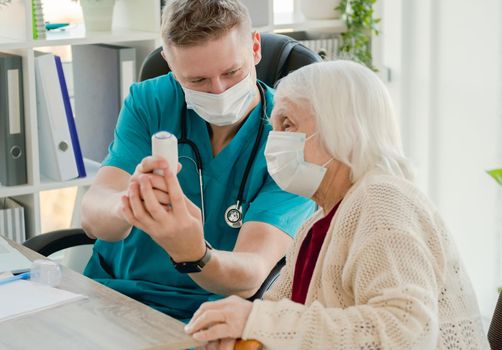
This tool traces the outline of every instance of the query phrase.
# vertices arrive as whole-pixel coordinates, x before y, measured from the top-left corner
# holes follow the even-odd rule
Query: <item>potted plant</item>
[[[346,26],[346,31],[341,33],[342,41],[339,51],[339,55],[343,57],[347,56],[364,64],[373,70],[376,70],[372,63],[371,42],[372,35],[379,35],[377,25],[381,20],[374,17],[374,11],[373,6],[377,0],[341,0],[339,4],[336,8],[342,15],[342,19]]]
[[[502,185],[502,168],[501,169],[497,169],[489,170],[486,172],[493,177],[498,183]]]
[[[488,333],[488,338],[490,345],[492,349],[498,349],[502,348],[502,337],[500,337],[500,327],[502,324],[502,298],[501,289],[499,286],[499,295],[495,310],[491,321]],[[498,169],[488,170],[487,173],[491,176],[502,186],[502,169]]]
[[[82,10],[83,17],[86,29],[87,32],[100,31],[110,31],[112,26],[113,12],[115,0],[79,0]]]

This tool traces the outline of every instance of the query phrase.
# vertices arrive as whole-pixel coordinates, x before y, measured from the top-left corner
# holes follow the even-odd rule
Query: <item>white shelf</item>
[[[40,165],[41,161],[39,152],[37,102],[35,68],[35,55],[37,50],[55,53],[61,56],[71,51],[70,46],[75,45],[100,44],[120,44],[135,48],[136,54],[137,71],[145,58],[151,51],[159,46],[160,32],[160,0],[121,0],[116,2],[112,30],[107,32],[86,32],[84,24],[72,24],[64,30],[51,31],[47,32],[47,38],[38,40],[32,40],[31,1],[25,0],[13,0],[8,6],[0,7],[0,52],[10,53],[21,56],[23,61],[24,113],[28,178],[28,184],[17,186],[0,186],[0,198],[7,197],[13,197],[24,206],[27,232],[28,237],[42,233],[41,207],[47,203],[41,203],[41,192],[72,187],[78,187],[78,193],[82,193],[94,180],[100,164],[88,160],[84,161],[87,174],[86,178],[79,178],[63,182],[51,180],[40,175]],[[81,195],[75,200],[72,217],[78,217]],[[75,225],[79,225],[79,221],[74,221]]]
[[[47,35],[47,39],[42,40],[32,41],[32,47],[64,45],[89,44],[104,43],[113,43],[131,41],[156,40],[159,36],[158,32],[141,31],[124,29],[115,29],[110,32],[92,32],[86,33],[84,25],[81,24],[64,31],[48,31]]]
[[[23,41],[17,39],[2,37],[4,36],[0,36],[0,47],[4,46],[5,47],[11,48],[17,45],[23,45]]]
[[[7,49],[13,49],[22,48],[26,45],[25,44],[23,41],[10,38],[0,37],[0,49],[4,48]]]
[[[87,176],[84,178],[78,178],[73,180],[69,180],[64,182],[54,182],[53,180],[46,178],[42,176],[41,179],[41,183],[38,189],[40,192],[65,188],[72,187],[89,186],[92,182],[94,178],[93,176]]]
[[[41,176],[41,182],[39,188],[38,186],[39,191],[45,191],[64,188],[73,187],[77,187],[90,186],[96,175],[100,167],[99,163],[86,159],[85,158],[84,163],[86,170],[87,176],[83,178],[78,178],[70,180],[63,182],[58,182],[48,178]]]
[[[77,45],[103,43],[113,43],[139,41],[154,40],[158,40],[159,36],[158,32],[141,31],[124,29],[115,29],[110,32],[94,32],[86,33],[84,25],[76,25],[64,31],[48,31],[46,39],[24,41],[20,41],[7,38],[0,38],[0,50],[5,49],[28,49],[32,48],[56,46],[67,45]]]
[[[339,20],[306,20],[308,21],[289,23],[280,24],[276,24],[272,27],[274,32],[288,31],[315,30],[324,30],[332,32],[340,33],[346,30],[345,24]]]
[[[10,186],[0,186],[0,191],[1,195],[0,197],[12,197],[24,195],[33,193],[35,189],[36,188],[32,185],[26,184],[28,185]]]

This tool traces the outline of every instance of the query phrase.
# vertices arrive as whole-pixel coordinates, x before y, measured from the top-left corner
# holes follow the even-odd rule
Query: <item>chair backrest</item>
[[[497,303],[490,325],[488,333],[488,338],[490,345],[491,349],[502,349],[502,293],[500,293],[498,299]]]
[[[82,273],[92,254],[92,245],[94,244],[95,240],[88,237],[82,228],[71,228],[67,229],[49,232],[39,235],[33,237],[24,242],[23,245],[35,251],[44,256],[49,257],[50,255],[63,250],[66,250],[63,255],[61,263],[65,266],[70,268],[75,271]]]
[[[313,63],[322,61],[321,57],[316,53],[307,48],[294,39],[284,35],[269,33],[263,33],[261,36],[262,52],[262,61],[256,66],[258,79],[273,87],[277,81],[291,72],[303,66]],[[139,76],[139,80],[142,81],[162,75],[167,74],[170,70],[168,65],[161,55],[162,48],[160,47],[153,51],[147,56],[142,65]]]

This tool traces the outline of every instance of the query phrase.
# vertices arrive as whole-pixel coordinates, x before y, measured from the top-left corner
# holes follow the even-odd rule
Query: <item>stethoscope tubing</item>
[[[263,135],[265,124],[265,120],[268,119],[267,112],[267,107],[264,89],[258,81],[257,85],[262,103],[262,109],[258,131],[250,156],[246,165],[243,177],[240,185],[236,203],[236,207],[241,213],[242,218],[242,211],[240,207],[243,201],[244,192],[250,172],[258,151],[261,139]],[[185,106],[185,112],[181,122],[181,136],[178,140],[179,145],[184,144],[188,145],[191,149],[195,157],[195,163],[199,177],[201,196],[201,201],[204,202],[203,193],[203,180],[202,176],[203,170],[203,164],[200,152],[196,144],[187,137],[187,117],[188,119],[186,104]],[[203,222],[204,224],[204,203],[201,203],[202,207],[202,212]]]

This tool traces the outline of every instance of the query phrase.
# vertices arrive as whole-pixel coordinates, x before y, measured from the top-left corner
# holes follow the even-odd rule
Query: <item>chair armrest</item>
[[[95,240],[88,237],[81,228],[74,228],[72,229],[68,229],[53,231],[32,237],[23,243],[24,246],[33,250],[46,257],[56,252],[64,249],[81,245],[94,244]]]
[[[254,340],[244,340],[238,339],[235,344],[234,346],[234,350],[261,350],[263,349],[263,345],[258,341]]]
[[[502,293],[499,293],[497,304],[490,324],[488,334],[488,339],[492,350],[493,349],[501,349],[502,345]]]
[[[248,300],[252,301],[255,299],[261,299],[263,295],[271,286],[279,276],[281,270],[283,266],[284,267],[286,260],[284,256],[274,267],[263,283],[258,290],[252,297],[248,298]]]

